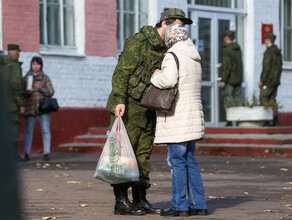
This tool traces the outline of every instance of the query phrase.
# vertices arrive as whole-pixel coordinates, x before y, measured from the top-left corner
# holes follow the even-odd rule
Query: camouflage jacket
[[[239,85],[242,83],[243,79],[243,72],[242,57],[242,53],[240,47],[237,43],[232,43],[228,44],[225,44],[223,48],[222,65],[222,72],[221,76],[222,78],[222,82],[224,82],[231,85]]]
[[[268,48],[267,48],[264,54],[263,63],[263,69],[261,75],[261,82],[265,85],[269,87],[272,87],[280,85],[280,80],[282,69],[282,59],[281,50],[275,45],[272,46]]]
[[[19,111],[19,108],[24,106],[23,88],[22,81],[22,72],[21,65],[22,63],[12,58],[13,57],[6,55],[8,56],[0,56],[0,65],[1,70],[0,74],[2,74],[4,80],[5,94],[7,98],[8,102],[8,108],[10,112],[15,112]]]
[[[157,31],[157,29],[151,26],[145,26],[141,28],[140,32],[128,38],[125,43],[123,51],[120,56],[116,67],[112,77],[112,90],[107,103],[107,109],[113,113],[117,104],[125,104],[126,108],[125,115],[123,118],[128,119],[138,126],[145,128],[148,121],[156,118],[155,112],[151,111],[140,105],[140,102],[147,89],[150,84],[150,79],[155,69],[160,69],[164,54],[167,50],[160,36]]]

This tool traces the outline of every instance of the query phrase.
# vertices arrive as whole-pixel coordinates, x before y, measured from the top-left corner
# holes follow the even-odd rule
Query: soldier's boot
[[[135,207],[144,209],[147,214],[161,214],[162,210],[161,208],[155,207],[146,199],[146,189],[141,187],[135,186],[132,187],[133,204]]]
[[[145,211],[143,209],[132,206],[134,205],[129,201],[128,196],[128,190],[127,188],[123,188],[119,186],[114,186],[113,188],[115,196],[115,200],[114,213],[116,215],[136,215],[134,216],[141,215],[145,215]]]

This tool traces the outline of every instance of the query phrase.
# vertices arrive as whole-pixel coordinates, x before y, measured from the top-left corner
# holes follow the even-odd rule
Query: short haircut
[[[232,42],[235,38],[235,36],[233,35],[224,35],[228,37],[229,37],[229,38]]]
[[[41,64],[41,69],[40,70],[44,69],[43,68],[43,62],[42,58],[38,56],[34,56],[31,61],[30,66],[30,70],[32,70],[32,63],[35,62],[39,64],[40,66]]]
[[[157,28],[163,27],[162,26],[162,22],[165,21],[166,25],[170,25],[174,23],[176,19],[174,18],[170,18],[159,22],[154,26]]]

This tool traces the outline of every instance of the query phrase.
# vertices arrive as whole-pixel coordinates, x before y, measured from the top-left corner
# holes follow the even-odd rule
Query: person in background
[[[139,33],[129,37],[126,41],[122,52],[112,78],[112,90],[107,103],[107,108],[111,113],[111,125],[117,116],[122,116],[139,166],[139,174],[140,172],[139,182],[133,183],[114,184],[113,189],[115,197],[115,201],[114,214],[130,215],[161,214],[161,209],[153,206],[146,198],[146,191],[151,186],[149,177],[150,167],[150,157],[153,147],[153,140],[156,117],[156,112],[148,109],[140,105],[141,100],[143,96],[150,84],[150,79],[155,69],[160,68],[161,64],[166,48],[164,43],[165,31],[167,26],[174,23],[185,24],[192,24],[191,20],[185,17],[185,13],[181,10],[176,8],[171,8],[161,13],[160,22],[156,24],[156,27],[148,26],[143,26]],[[128,196],[128,188],[132,187],[133,204],[130,202]]]
[[[260,89],[260,105],[268,105],[273,107],[273,119],[272,123],[266,123],[266,125],[277,126],[279,125],[278,120],[278,107],[276,99],[277,91],[279,84],[280,86],[280,81],[282,69],[282,56],[281,51],[274,43],[277,36],[273,34],[269,33],[265,36],[265,44],[267,49],[264,53],[263,62],[263,67],[260,80],[261,80],[258,85]]]
[[[19,62],[20,51],[19,45],[13,44],[8,44],[8,55],[0,56],[0,61],[1,73],[3,77],[4,82],[3,87],[4,85],[4,93],[8,103],[8,107],[9,115],[13,132],[13,137],[15,149],[18,157],[18,160],[21,161],[21,159],[17,152],[18,146],[18,141],[20,133],[21,127],[21,115],[23,115],[25,111],[24,105],[25,101],[23,95],[24,91],[22,85],[22,75],[21,62]]]
[[[200,62],[201,58],[197,50],[192,41],[188,36],[187,30],[183,27],[176,24],[167,28],[167,33],[165,37],[165,45],[169,48],[163,60],[161,70],[156,70],[151,79],[151,83],[155,86],[161,89],[175,88],[176,84],[179,90],[172,106],[172,113],[163,113],[157,112],[157,120],[155,138],[154,142],[158,144],[167,143],[168,149],[168,163],[171,168],[172,182],[172,190],[171,209],[161,212],[161,216],[178,216],[201,215],[207,215],[207,207],[206,200],[204,196],[204,188],[199,169],[194,153],[196,145],[196,141],[204,137],[204,118],[203,109],[201,101],[201,90],[202,72]],[[179,65],[177,65],[173,56],[170,52],[172,52],[177,56]],[[188,192],[188,200],[186,195]],[[176,67],[179,66],[179,71]]]
[[[222,69],[221,75],[221,79],[220,88],[222,88],[222,96],[225,110],[230,105],[240,105],[242,101],[242,89],[241,85],[243,80],[243,73],[242,54],[241,49],[238,43],[234,42],[235,35],[236,34],[232,31],[227,30],[224,34],[224,42],[222,58],[222,64],[218,64]],[[226,126],[232,126],[232,122],[228,121]]]
[[[50,123],[51,113],[45,113],[39,112],[38,108],[40,100],[46,97],[48,98],[53,96],[54,90],[50,79],[43,71],[43,62],[41,57],[36,56],[32,58],[30,65],[30,69],[24,78],[24,83],[26,87],[25,112],[25,152],[24,161],[29,161],[30,159],[29,154],[31,149],[35,124],[38,117],[40,122],[43,140],[44,156],[44,161],[50,161],[49,154],[50,152],[51,142]]]

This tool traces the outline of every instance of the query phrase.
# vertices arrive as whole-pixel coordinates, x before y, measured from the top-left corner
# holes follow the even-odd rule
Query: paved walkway
[[[206,217],[190,217],[185,219],[242,219],[292,219],[292,208],[285,205],[292,204],[292,161],[288,158],[267,158],[235,157],[205,156],[199,156],[197,159],[202,173],[210,215]],[[167,218],[154,215],[149,215],[141,217],[121,216],[115,216],[113,212],[114,200],[111,187],[104,182],[94,179],[93,175],[99,154],[65,153],[52,154],[52,161],[48,163],[43,162],[41,155],[32,156],[32,161],[25,163],[19,163],[20,172],[22,176],[22,199],[24,219],[32,220],[47,216],[73,220],[116,219],[165,219]],[[151,176],[152,182],[152,187],[148,195],[148,200],[167,209],[170,205],[171,191],[171,178],[165,155],[153,155]]]

